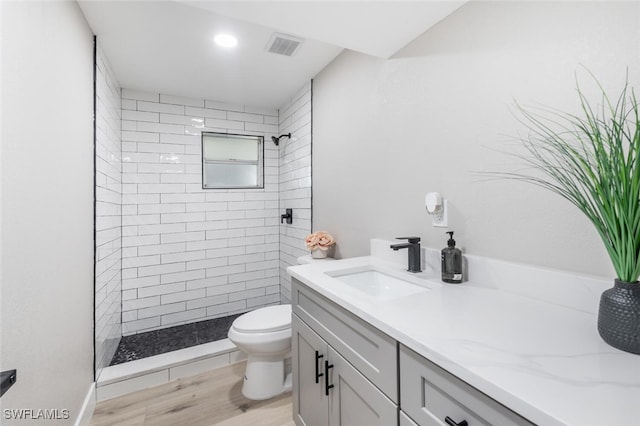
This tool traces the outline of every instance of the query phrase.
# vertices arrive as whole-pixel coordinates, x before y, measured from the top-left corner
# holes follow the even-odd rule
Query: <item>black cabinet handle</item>
[[[329,369],[334,367],[335,366],[329,364],[329,362],[325,360],[324,362],[325,370],[325,395],[329,397],[329,390],[335,386],[333,384],[329,384]]]
[[[454,420],[447,416],[445,418],[445,422],[450,426],[468,426],[468,422],[466,420],[462,420],[462,421],[458,423],[454,421]]]
[[[318,352],[320,351],[315,351],[315,384],[319,383],[319,378],[323,376],[324,374],[319,372],[320,369],[319,364],[319,360],[324,356]]]

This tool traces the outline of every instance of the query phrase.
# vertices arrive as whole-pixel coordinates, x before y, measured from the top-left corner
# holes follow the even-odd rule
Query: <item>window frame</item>
[[[202,190],[219,189],[264,189],[264,175],[265,167],[264,150],[265,152],[264,136],[232,133],[206,131],[201,133],[201,170]],[[207,161],[205,158],[205,137],[214,136],[228,138],[237,138],[253,140],[257,143],[258,161],[236,160],[232,159],[226,160],[219,160]],[[208,164],[223,164],[256,165],[257,169],[256,174],[258,181],[255,185],[238,186],[220,185],[207,185],[205,177],[205,166]]]

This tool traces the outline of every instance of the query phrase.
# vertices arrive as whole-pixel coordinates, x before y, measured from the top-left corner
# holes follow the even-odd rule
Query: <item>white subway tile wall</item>
[[[96,217],[95,312],[95,368],[98,376],[103,367],[108,366],[117,348],[121,335],[121,292],[122,288],[121,269],[122,244],[121,223],[122,207],[121,150],[121,90],[101,48],[98,43],[96,62],[96,198],[95,213]]]
[[[270,140],[278,131],[278,110],[226,104],[220,102],[122,89],[122,328],[125,335],[233,314],[280,302],[279,229],[279,150]],[[265,136],[265,167],[264,188],[236,190],[201,189],[201,131],[214,131]]]
[[[304,244],[304,240],[311,230],[311,106],[312,83],[308,82],[290,100],[279,108],[279,134],[285,134],[291,132],[292,136],[291,140],[282,138],[280,145],[279,177],[280,189],[279,205],[282,213],[287,208],[293,208],[293,223],[280,225],[279,259],[281,303],[290,303],[291,295],[291,280],[286,271],[286,267],[297,264],[297,257],[310,253]]]

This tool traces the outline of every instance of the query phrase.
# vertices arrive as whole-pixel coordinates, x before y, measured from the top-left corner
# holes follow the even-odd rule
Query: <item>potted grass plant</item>
[[[594,225],[606,249],[617,275],[613,287],[602,293],[598,316],[598,331],[603,340],[613,347],[632,353],[640,354],[640,228],[640,109],[635,95],[627,80],[620,94],[615,98],[610,98],[594,77],[601,94],[596,107],[576,85],[581,109],[576,115],[551,109],[529,110],[517,105],[519,120],[528,130],[528,136],[519,139],[525,148],[524,154],[514,154],[523,162],[535,170],[535,174],[515,173],[497,173],[497,175],[534,184],[558,194],[576,206]]]

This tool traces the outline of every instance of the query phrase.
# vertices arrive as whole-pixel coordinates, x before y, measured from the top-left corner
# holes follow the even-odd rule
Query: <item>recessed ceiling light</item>
[[[214,42],[218,45],[225,48],[232,48],[237,46],[238,42],[237,38],[229,34],[219,34],[214,37]]]

